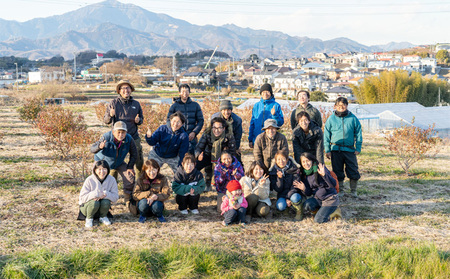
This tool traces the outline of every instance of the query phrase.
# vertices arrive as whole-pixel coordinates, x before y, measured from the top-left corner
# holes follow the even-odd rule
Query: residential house
[[[204,72],[192,72],[188,73],[185,73],[180,79],[180,83],[195,84],[211,85],[210,84],[210,76],[208,73]]]
[[[65,81],[66,79],[65,72],[63,68],[57,67],[43,67],[45,68],[40,68],[39,71],[31,72],[28,73],[28,81],[31,83],[52,82],[50,81]]]
[[[354,101],[355,99],[352,93],[352,89],[342,86],[337,86],[339,87],[335,87],[324,92],[327,95],[329,103],[330,102],[334,102],[339,97],[344,97],[348,99],[350,101]]]

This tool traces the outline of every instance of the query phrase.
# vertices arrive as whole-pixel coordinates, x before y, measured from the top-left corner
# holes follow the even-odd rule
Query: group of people
[[[350,181],[351,194],[356,197],[356,187],[359,176],[356,155],[361,152],[362,137],[361,126],[357,118],[347,109],[348,101],[341,97],[336,100],[334,114],[329,117],[322,132],[322,114],[309,103],[309,92],[303,90],[297,93],[299,105],[291,114],[291,127],[293,131],[293,158],[289,156],[288,140],[279,130],[284,123],[282,108],[275,100],[271,84],[263,84],[260,89],[261,99],[253,107],[248,139],[249,147],[253,149],[254,159],[245,173],[240,148],[243,131],[241,118],[233,112],[231,101],[224,100],[220,103],[219,112],[215,113],[198,141],[198,136],[205,122],[200,105],[191,99],[189,85],[183,83],[179,88],[179,97],[175,98],[167,116],[167,123],[152,131],[148,128],[144,138],[152,148],[146,160],[144,160],[138,127],[143,121],[142,107],[131,95],[135,88],[129,81],[121,80],[116,87],[117,97],[107,107],[104,118],[105,124],[112,124],[112,129],[91,146],[95,161],[92,175],[87,178],[82,188],[79,199],[80,213],[86,220],[85,227],[92,227],[94,217],[106,225],[112,224],[108,217],[110,206],[119,199],[117,180],[119,174],[123,181],[123,196],[129,211],[139,217],[137,221],[144,223],[148,217],[154,216],[161,222],[167,222],[163,215],[164,203],[174,191],[180,214],[199,214],[198,206],[201,193],[212,190],[213,185],[217,193],[217,209],[224,217],[223,226],[235,223],[247,224],[253,216],[266,217],[272,212],[271,191],[276,194],[275,210],[283,212],[295,211],[295,220],[302,220],[304,211],[315,213],[314,220],[319,223],[328,222],[333,215],[340,215],[338,189],[344,193],[343,182],[346,174]],[[172,182],[159,172],[164,163],[175,173]],[[333,172],[329,171],[324,164],[324,155],[331,160]],[[205,176],[201,172],[204,168]]]

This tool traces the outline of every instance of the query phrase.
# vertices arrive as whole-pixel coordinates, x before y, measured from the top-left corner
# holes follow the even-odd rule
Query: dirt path
[[[122,247],[148,247],[166,245],[173,242],[188,243],[204,243],[238,249],[246,253],[260,253],[268,249],[273,251],[290,250],[312,251],[318,247],[342,247],[356,243],[362,243],[386,237],[410,238],[419,241],[431,242],[442,250],[450,250],[450,184],[449,179],[450,151],[448,145],[435,159],[427,159],[417,164],[417,176],[405,177],[395,165],[394,157],[380,154],[382,139],[374,135],[366,136],[362,154],[359,159],[362,175],[358,198],[343,197],[341,205],[344,219],[320,225],[313,223],[311,216],[300,222],[294,222],[291,217],[275,214],[273,219],[256,219],[244,229],[239,226],[222,227],[219,223],[222,219],[215,210],[216,194],[211,192],[202,195],[200,201],[200,216],[186,216],[179,215],[173,197],[166,204],[168,223],[163,224],[153,221],[141,225],[136,218],[130,215],[121,201],[113,207],[114,223],[111,227],[97,226],[92,230],[85,230],[83,222],[76,221],[78,196],[81,184],[71,185],[65,180],[66,170],[54,162],[43,148],[43,141],[30,125],[19,120],[18,115],[13,107],[1,107],[0,112],[1,128],[6,134],[0,146],[0,254],[7,254],[47,247],[63,251],[89,247],[105,250]],[[105,132],[109,129],[102,127],[96,118],[93,108],[79,108],[95,128]],[[249,150],[245,150],[244,162],[247,166],[252,158]],[[145,145],[144,154],[148,154],[149,147]],[[169,174],[169,169],[165,167],[164,172]]]

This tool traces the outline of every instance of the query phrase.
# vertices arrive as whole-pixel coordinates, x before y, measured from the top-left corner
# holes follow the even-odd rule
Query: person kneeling
[[[100,222],[106,225],[111,225],[111,223],[107,216],[112,203],[116,202],[119,199],[117,183],[113,176],[109,176],[110,170],[108,163],[103,160],[94,162],[93,174],[86,179],[80,192],[79,201],[81,213],[86,217],[85,227],[89,228],[93,227],[93,221],[94,217],[98,217]]]
[[[188,153],[184,156],[181,167],[180,165],[175,173],[174,180],[172,183],[172,189],[176,194],[176,203],[178,204],[179,208],[181,214],[188,214],[188,206],[193,214],[199,214],[198,206],[200,195],[205,189],[206,184],[204,179],[202,173],[195,168],[195,164],[196,162],[195,158],[192,154]]]
[[[241,223],[242,225],[246,225],[245,220],[246,211],[248,204],[246,200],[243,195],[242,188],[238,180],[233,180],[228,183],[226,187],[227,191],[225,197],[224,195],[221,207],[222,213],[225,219],[222,223],[222,225],[227,226],[232,223]]]
[[[144,223],[147,217],[154,216],[161,222],[166,222],[166,219],[163,217],[164,203],[171,195],[171,190],[167,178],[160,173],[160,167],[156,161],[152,159],[145,161],[140,177],[137,180],[136,185],[133,191],[133,198],[137,203],[137,207],[139,215],[139,222]]]

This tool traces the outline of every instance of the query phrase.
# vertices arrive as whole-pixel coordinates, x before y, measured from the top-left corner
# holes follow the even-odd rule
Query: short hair
[[[186,153],[182,161],[182,165],[189,161],[194,163],[195,165],[196,163],[196,161],[195,156],[190,153]]]
[[[288,153],[282,150],[281,150],[277,151],[277,152],[274,157],[275,159],[279,156],[283,156],[284,157],[287,159],[289,159],[289,157]]]
[[[304,116],[307,117],[308,120],[311,121],[310,115],[305,111],[302,111],[298,113],[297,116],[297,123],[298,123],[300,119]]]
[[[308,98],[309,99],[310,99],[310,95],[309,91],[305,90],[301,90],[297,92],[297,99],[299,94],[304,92],[304,94],[305,92]]]
[[[224,129],[225,127],[225,130],[228,126],[227,121],[220,117],[216,117],[212,119],[211,122],[211,129],[214,124],[215,123],[216,123],[220,122],[222,125]]]
[[[233,155],[227,150],[223,150],[220,155],[220,159],[223,155],[229,155],[233,161]]]
[[[190,93],[191,90],[189,85],[187,84],[181,84],[178,89],[178,90],[180,93],[182,88],[187,88],[189,91]]]
[[[264,163],[260,160],[256,161],[255,161],[252,163],[247,171],[246,176],[250,177],[254,179],[255,178],[253,174],[253,172],[256,166],[258,166],[262,168],[264,172],[263,175],[264,175],[268,174],[268,170]]]
[[[335,106],[336,105],[340,103],[342,103],[347,106],[348,106],[348,100],[344,97],[338,97],[335,102]]]
[[[108,163],[104,160],[101,160],[94,162],[93,173],[97,176],[95,172],[96,169],[101,166],[102,167],[107,169],[107,173],[106,176],[109,175],[110,171],[110,167]]]
[[[186,123],[186,118],[182,112],[178,111],[176,111],[176,112],[171,115],[170,114],[169,120],[171,121],[173,118],[178,117],[179,117],[183,125]]]

